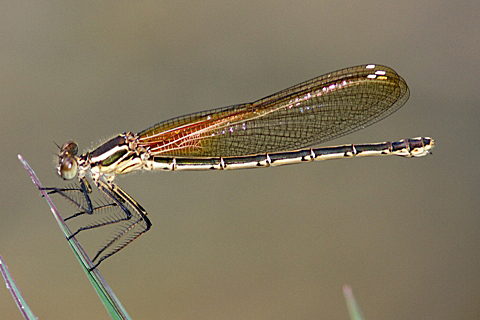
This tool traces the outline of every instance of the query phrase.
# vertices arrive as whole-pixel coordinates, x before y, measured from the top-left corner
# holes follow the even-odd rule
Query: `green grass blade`
[[[1,255],[0,256],[0,271],[3,277],[7,288],[10,292],[20,311],[25,319],[37,319],[37,318],[27,304],[13,278],[9,271],[8,267],[5,263]]]
[[[347,285],[344,285],[343,289],[343,293],[346,300],[348,312],[351,320],[364,320],[364,318],[358,305],[353,295],[351,287]]]
[[[131,319],[122,305],[97,269],[89,271],[94,265],[80,244],[75,238],[71,238],[68,242],[79,262],[108,312],[113,319]],[[68,240],[72,233],[58,212],[53,202],[47,193],[41,188],[43,188],[35,173],[21,155],[17,156],[29,174],[33,182],[41,192],[50,207],[53,214],[60,228]]]

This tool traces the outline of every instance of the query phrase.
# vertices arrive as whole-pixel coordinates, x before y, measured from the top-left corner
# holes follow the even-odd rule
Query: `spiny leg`
[[[116,253],[125,247],[151,228],[151,223],[147,216],[147,213],[143,207],[122,189],[115,184],[111,183],[109,185],[99,180],[99,189],[118,204],[129,218],[127,219],[120,219],[115,222],[125,222],[124,228],[119,232],[105,245],[100,249],[92,260],[94,262],[99,259],[97,263],[90,270],[90,271],[96,268],[102,261]],[[128,221],[133,215],[137,219],[130,221]],[[115,244],[119,245],[112,249],[110,248]],[[141,229],[136,231],[137,226],[141,226]],[[105,255],[101,256],[104,252],[110,250]],[[131,207],[131,210],[130,210],[126,207]]]
[[[113,202],[100,205],[94,206],[90,197],[92,189],[86,178],[81,178],[79,182],[80,186],[78,187],[56,188],[44,188],[44,190],[48,190],[50,194],[58,193],[59,194],[79,208],[80,211],[64,219],[66,221],[85,214],[91,215],[96,211],[110,207],[121,207],[122,218],[113,219],[98,223],[81,227],[66,239],[68,240],[72,238],[82,231],[91,229],[131,219],[131,213],[123,204],[123,200],[115,196],[108,185],[108,184],[101,182],[102,181],[97,182],[98,188]],[[79,192],[83,196],[82,201],[69,194],[69,192]]]
[[[64,217],[64,221],[67,221],[73,218],[86,214],[92,214],[96,211],[102,210],[111,207],[117,206],[117,203],[114,202],[101,204],[97,204],[93,206],[90,196],[92,189],[90,185],[87,180],[84,178],[80,180],[80,187],[71,187],[59,188],[55,187],[41,188],[44,190],[48,191],[48,194],[54,194],[56,193],[62,196],[68,201],[72,203],[82,211],[80,211],[65,218]],[[85,205],[68,194],[71,192],[77,192],[82,194]]]
[[[66,218],[68,220],[86,214],[92,214],[97,211],[111,207],[120,209],[121,217],[117,216],[116,218],[86,226],[80,228],[67,238],[68,240],[79,234],[81,231],[123,222],[124,224],[121,230],[105,245],[100,249],[92,260],[94,263],[98,258],[98,262],[89,271],[94,269],[104,260],[122,249],[151,228],[151,223],[144,208],[122,189],[113,183],[106,183],[101,180],[97,180],[98,189],[102,192],[107,200],[107,203],[99,205],[97,204],[93,205],[91,197],[92,189],[86,178],[81,178],[78,185],[69,186],[64,188],[59,188],[55,187],[49,188],[43,188],[50,194],[59,194],[68,201],[74,204],[80,211]],[[137,218],[133,221],[129,222],[133,217]],[[112,249],[115,244],[119,245]]]
[[[123,199],[118,197],[110,186],[102,181],[97,181],[98,189],[102,191],[107,197],[113,201],[113,203],[97,207],[86,213],[93,215],[94,209],[99,209],[103,207],[117,206],[121,209],[122,213],[122,217],[120,217],[104,221],[81,227],[70,236],[69,239],[75,236],[82,231],[96,228],[129,220],[131,219],[132,215],[130,211],[124,204]],[[79,215],[84,214],[81,212],[73,215],[67,218],[68,219],[72,218]],[[91,203],[90,198],[88,201]]]
[[[143,221],[143,219],[138,219],[120,232],[110,241],[105,246],[100,249],[92,260],[95,263],[93,267],[88,270],[91,271],[98,267],[99,264],[106,259],[119,251],[125,247],[139,237],[150,228],[144,227],[142,231],[138,232],[132,234],[132,236],[122,243],[120,245],[110,252],[101,257],[96,264],[94,261],[109,247],[118,241],[122,237],[126,234],[133,229]]]
[[[48,194],[53,194],[57,193],[72,203],[81,210],[83,211],[65,219],[66,220],[78,215],[86,213],[88,214],[92,214],[94,210],[89,194],[91,194],[92,190],[91,186],[85,178],[81,178],[80,181],[80,188],[76,187],[68,187],[64,188],[50,187],[42,188],[42,190],[48,191]],[[84,198],[86,206],[75,199],[68,194],[70,192],[78,192],[82,194]]]

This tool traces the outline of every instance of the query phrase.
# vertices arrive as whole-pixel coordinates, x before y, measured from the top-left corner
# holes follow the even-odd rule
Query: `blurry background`
[[[256,100],[307,79],[348,66],[369,63],[385,64],[395,69],[410,84],[411,98],[401,110],[373,126],[328,144],[374,142],[429,135],[437,141],[433,155],[418,159],[374,158],[322,162],[271,169],[224,172],[139,173],[116,179],[119,184],[146,208],[153,223],[152,230],[100,266],[101,271],[133,319],[348,319],[341,286],[350,284],[367,319],[479,319],[480,311],[479,119],[480,115],[480,3],[476,1],[366,1],[134,1],[102,2],[2,1],[0,13],[0,80],[1,198],[0,251],[33,311],[42,319],[104,319],[109,318],[78,264],[45,203],[16,157],[20,153],[27,159],[45,186],[63,185],[54,170],[56,145],[74,138],[82,152],[123,131],[138,132],[162,120],[192,112]],[[20,314],[6,289],[0,290],[0,318],[20,319]],[[89,233],[78,239],[89,240]]]

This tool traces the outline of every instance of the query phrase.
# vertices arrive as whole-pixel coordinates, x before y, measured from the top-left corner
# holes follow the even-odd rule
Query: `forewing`
[[[190,114],[159,123],[139,133],[140,145],[150,148],[153,155],[214,157],[219,156],[234,156],[299,149],[317,144],[339,137],[372,124],[386,117],[404,105],[409,96],[409,91],[406,83],[395,71],[388,67],[377,65],[363,65],[336,71],[304,82],[252,103],[238,105]]]

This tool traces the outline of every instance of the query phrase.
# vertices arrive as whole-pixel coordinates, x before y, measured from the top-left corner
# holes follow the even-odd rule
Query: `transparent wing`
[[[334,139],[370,125],[386,117],[404,105],[409,96],[409,90],[404,80],[391,68],[379,65],[362,65],[336,71],[299,84],[254,102],[190,114],[161,122],[139,133],[139,144],[145,147],[149,147],[153,155],[213,157],[220,156],[234,156],[299,149]]]

